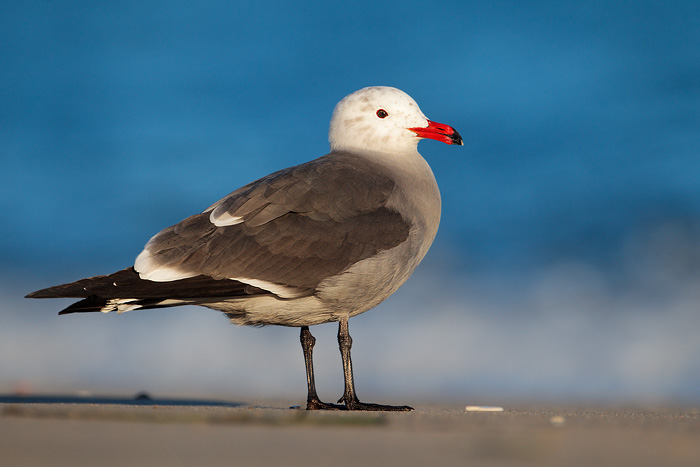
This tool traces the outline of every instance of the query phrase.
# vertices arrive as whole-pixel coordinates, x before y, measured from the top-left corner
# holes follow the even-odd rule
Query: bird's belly
[[[410,235],[408,241],[396,247],[382,252],[373,257],[360,261],[341,273],[325,280],[318,286],[316,296],[331,310],[353,316],[366,311],[376,306],[396,291],[411,275],[424,256],[427,248],[421,248],[421,242],[417,240],[416,235]]]
[[[407,242],[394,248],[381,252],[375,256],[358,262],[346,270],[321,282],[312,296],[290,299],[280,299],[270,296],[266,296],[221,302],[205,306],[225,312],[233,323],[241,325],[264,325],[307,326],[338,321],[343,317],[354,316],[369,310],[383,301],[398,289],[410,276],[425,254],[429,245],[424,246],[422,241],[418,241],[413,231]]]

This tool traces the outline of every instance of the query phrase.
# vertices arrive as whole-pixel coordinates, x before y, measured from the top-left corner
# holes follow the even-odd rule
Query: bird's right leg
[[[313,367],[313,348],[315,344],[315,339],[310,332],[308,326],[301,327],[300,339],[304,355],[306,371],[308,391],[307,402],[307,410],[346,410],[346,406],[321,402],[318,397],[315,386],[314,372]]]
[[[345,389],[344,394],[338,402],[344,402],[347,410],[378,411],[410,411],[414,410],[411,406],[395,406],[360,402],[357,397],[355,390],[350,352],[352,345],[352,339],[349,333],[348,326],[348,317],[339,319],[338,341],[342,359],[345,383]]]

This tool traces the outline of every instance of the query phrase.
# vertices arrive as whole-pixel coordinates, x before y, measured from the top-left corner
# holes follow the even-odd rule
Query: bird
[[[462,146],[462,137],[453,127],[429,120],[412,97],[395,87],[370,86],[351,93],[338,102],[332,113],[328,135],[331,151],[322,157],[269,174],[230,193],[203,211],[160,231],[149,240],[131,267],[110,274],[87,278],[29,293],[26,298],[81,298],[58,313],[122,312],[187,305],[198,305],[223,312],[232,323],[240,325],[272,325],[299,327],[307,380],[307,410],[411,411],[411,406],[365,403],[358,400],[353,377],[348,319],[373,308],[390,296],[409,278],[428,251],[437,233],[441,212],[440,192],[431,168],[417,150],[418,141],[425,138]],[[344,375],[344,393],[337,403],[322,402],[317,394],[313,366],[314,339],[309,326],[338,321],[338,340]]]

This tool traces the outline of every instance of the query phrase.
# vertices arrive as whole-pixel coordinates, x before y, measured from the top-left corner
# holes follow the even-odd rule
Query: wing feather
[[[248,278],[305,290],[311,292],[326,277],[337,274],[353,264],[402,243],[408,237],[410,225],[399,213],[385,206],[394,189],[394,182],[376,165],[348,154],[332,154],[296,167],[274,173],[235,191],[206,210],[160,232],[149,241],[140,257],[148,255],[148,261],[136,259],[136,270],[145,278],[159,268],[170,268],[189,276],[205,275],[217,279]],[[225,224],[229,219],[241,219],[236,223]]]

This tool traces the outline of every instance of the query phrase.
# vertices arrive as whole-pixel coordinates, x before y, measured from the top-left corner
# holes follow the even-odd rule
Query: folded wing
[[[356,156],[335,153],[298,166],[274,173],[235,191],[206,210],[160,232],[151,239],[137,259],[135,269],[143,279],[159,282],[178,280],[203,275],[216,279],[236,280],[270,291],[283,298],[292,298],[311,294],[321,281],[342,271],[355,263],[398,245],[407,239],[410,225],[399,213],[385,206],[394,189],[394,182],[381,169],[365,159],[359,160]]]

